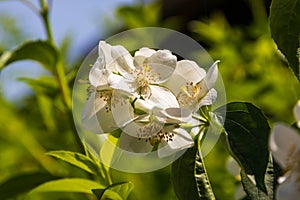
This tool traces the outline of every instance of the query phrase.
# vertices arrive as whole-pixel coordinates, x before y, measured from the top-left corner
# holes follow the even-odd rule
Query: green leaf
[[[14,62],[24,60],[32,60],[38,62],[44,67],[48,70],[53,72],[56,66],[58,59],[58,54],[56,48],[48,42],[47,41],[43,41],[37,40],[39,41],[33,41],[27,42],[23,44],[14,50],[12,51],[7,51],[3,53],[0,57],[0,70],[6,66]]]
[[[123,182],[119,183],[113,184],[104,189],[94,189],[92,190],[94,194],[98,197],[99,200],[102,198],[107,199],[122,200],[126,200],[128,197],[134,186],[133,185],[131,182]]]
[[[54,98],[58,95],[59,91],[59,86],[56,78],[51,76],[42,76],[37,79],[27,78],[22,77],[18,79],[26,83],[35,91],[38,104],[40,112],[41,112],[43,119],[44,122],[48,130],[52,132],[56,132],[56,124],[53,112],[54,110]]]
[[[52,99],[47,96],[42,94],[38,94],[37,98],[37,102],[39,107],[39,109],[42,115],[44,123],[46,126],[48,130],[53,132],[56,131],[56,125],[53,112],[53,99]]]
[[[187,151],[177,160],[172,164],[172,171],[171,176],[173,184],[174,190],[179,200],[183,200],[192,199],[194,200],[199,199],[215,199],[209,180],[206,173],[204,164],[201,156],[198,139],[196,139],[195,144],[192,148],[187,149]]]
[[[247,175],[244,170],[241,170],[241,180],[245,191],[250,199],[268,199],[272,200],[275,199],[275,195],[274,191],[277,185],[277,180],[279,176],[280,172],[280,169],[278,165],[271,159],[270,158],[265,176],[265,183],[267,191],[267,193],[266,193],[259,188],[255,186],[255,185],[250,179]]]
[[[270,131],[270,128],[267,120],[260,109],[249,103],[238,102],[234,102],[226,105],[227,109],[226,114],[226,119],[224,125],[225,130],[227,135],[226,139],[230,150],[234,157],[239,163],[246,173],[250,175],[254,175],[257,186],[261,189],[266,192],[264,178],[269,158],[268,143],[268,139]],[[216,113],[223,112],[225,107],[221,107],[216,110]]]
[[[37,187],[30,192],[29,195],[32,195],[37,193],[46,192],[71,192],[80,193],[93,194],[92,189],[95,188],[104,188],[104,186],[94,181],[78,178],[64,178],[66,179],[61,179],[47,182]]]
[[[29,85],[35,92],[42,92],[44,93],[52,96],[57,95],[57,94],[59,87],[58,83],[56,78],[51,76],[41,76],[37,79],[28,78],[22,77],[18,78],[18,80],[22,81]]]
[[[89,173],[93,174],[97,174],[98,170],[96,165],[93,161],[93,160],[86,156],[82,154],[74,152],[68,151],[52,151],[45,153],[48,155],[56,158],[75,166]]]
[[[16,196],[24,193],[31,190],[32,189],[43,183],[51,180],[58,179],[58,177],[53,176],[48,173],[42,172],[31,172],[33,173],[22,174],[15,176],[14,176],[0,184],[0,189],[1,199],[3,200],[12,198]]]
[[[299,48],[300,26],[300,0],[273,0],[270,9],[270,22],[271,34],[279,49],[284,54],[288,61],[290,66],[298,79],[300,81],[300,76],[299,53],[297,57],[297,49]]]

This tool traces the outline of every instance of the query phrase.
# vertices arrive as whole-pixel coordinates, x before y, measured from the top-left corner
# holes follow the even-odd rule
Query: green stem
[[[49,20],[49,8],[48,1],[46,0],[40,0],[40,3],[41,9],[40,13],[42,17],[42,19],[44,23],[45,28],[47,36],[49,42],[53,44],[55,43],[54,41],[52,32]]]
[[[200,176],[197,178],[196,176],[197,185],[200,186],[204,187],[205,195],[205,197],[209,197],[209,199],[214,200],[216,199],[213,192],[208,176],[206,168],[204,162],[203,157],[201,153],[200,141],[200,137],[198,137],[197,140],[198,153],[196,155],[195,165],[197,165],[196,170],[197,168],[197,174]],[[203,178],[199,178],[199,177],[201,177]],[[198,189],[200,189],[199,187]]]
[[[204,124],[201,124],[203,123],[194,125],[192,124],[186,123],[182,123],[181,125],[180,123],[180,127],[186,129],[190,129],[202,126]]]
[[[205,124],[206,123],[209,121],[205,118],[206,117],[200,116],[194,114],[193,113],[192,118],[196,119]]]
[[[65,74],[64,67],[62,60],[62,58],[60,57],[56,66],[56,73],[58,81],[60,86],[64,101],[69,111],[70,110],[72,109],[71,93],[70,88],[69,88],[67,79]]]
[[[71,94],[66,77],[64,69],[64,65],[61,56],[61,55],[58,51],[58,59],[56,67],[56,75],[60,86],[64,101],[68,109],[71,110],[72,106],[71,99]],[[40,0],[41,11],[40,12],[42,18],[44,23],[43,22],[46,32],[48,41],[55,47],[56,47],[51,28],[49,20],[49,5],[47,0]]]
[[[64,102],[68,110],[69,115],[70,117],[70,121],[72,118],[72,106],[71,93],[65,73],[63,60],[61,56],[61,53],[57,50],[57,55],[58,57],[56,67],[56,72],[52,75],[56,76],[58,82],[60,87]],[[45,29],[47,36],[48,41],[57,49],[55,43],[52,32],[49,19],[49,7],[48,0],[39,0],[41,8],[40,14],[42,18]],[[74,132],[76,141],[79,145],[80,151],[84,153],[84,148],[80,138],[79,137],[76,133],[77,132],[74,123],[71,121],[71,126]]]

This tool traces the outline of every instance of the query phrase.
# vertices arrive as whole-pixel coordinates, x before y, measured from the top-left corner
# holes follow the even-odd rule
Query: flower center
[[[97,91],[95,98],[98,98],[106,102],[106,105],[105,106],[106,112],[110,112],[111,110],[111,104],[112,94],[112,90],[100,90],[102,91]]]
[[[157,123],[152,122],[148,124],[143,127],[139,128],[137,132],[138,132],[137,134],[139,141],[142,138],[147,138],[146,141],[152,137],[152,136],[156,134],[161,130],[161,126]]]
[[[288,174],[290,171],[290,176],[296,176],[297,189],[300,191],[300,151],[296,149],[296,145],[294,144],[293,144],[289,146],[288,155],[290,155],[286,160],[286,166],[287,166],[285,170]]]
[[[159,73],[153,72],[150,67],[146,64],[143,64],[145,65],[141,68],[131,70],[130,73],[134,77],[137,84],[139,88],[142,88],[148,86],[150,85],[148,84],[158,81],[160,77]]]
[[[150,136],[145,139],[145,142],[148,142],[153,146],[158,143],[159,143],[163,140],[167,142],[169,142],[173,141],[174,135],[175,137],[174,129],[179,127],[179,125],[177,124],[171,124],[173,125],[168,125],[164,127],[161,130],[161,126],[158,125],[153,129],[150,128],[152,132],[151,134],[145,134],[145,133],[149,131],[149,128],[143,129],[141,130],[144,132],[144,135]],[[140,140],[141,140],[140,136],[139,139]],[[155,132],[153,131],[154,129],[155,131]]]
[[[201,96],[199,95],[202,93],[200,93],[203,89],[200,83],[196,84],[192,82],[188,82],[182,87],[182,91],[180,91],[176,98],[177,98],[178,102],[181,107],[184,106],[186,106],[194,104],[196,100],[197,101],[200,100]]]

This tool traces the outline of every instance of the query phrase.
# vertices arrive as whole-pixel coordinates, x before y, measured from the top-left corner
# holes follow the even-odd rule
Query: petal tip
[[[214,85],[217,80],[219,71],[218,70],[218,65],[216,65],[220,62],[218,61],[216,61],[209,69],[205,77],[206,78],[204,78],[208,88],[209,89],[213,88]]]
[[[294,114],[295,117],[297,122],[297,125],[300,129],[300,101],[299,99],[295,106],[293,110]]]

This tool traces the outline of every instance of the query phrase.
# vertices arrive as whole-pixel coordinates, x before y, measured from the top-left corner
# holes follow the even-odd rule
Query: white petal
[[[104,107],[105,107],[107,102],[102,100],[103,99],[97,99],[95,98],[96,94],[94,91],[88,99],[83,109],[82,114],[82,119],[89,118],[91,118],[94,114],[95,116],[97,112]]]
[[[116,67],[117,65],[113,57],[112,56],[112,49],[114,49],[114,46],[112,46],[104,41],[100,41],[98,47],[99,56],[102,56],[104,60],[106,70],[107,69],[108,69],[113,72],[117,72],[117,68]]]
[[[101,40],[100,39],[98,46],[98,54],[101,55],[109,55],[111,51],[111,45],[107,44],[105,41]]]
[[[166,108],[166,109],[154,111],[154,114],[164,120],[164,123],[180,123],[184,122],[186,123],[191,121],[192,119],[192,115],[190,111],[190,110],[183,108]]]
[[[151,94],[150,98],[145,100],[159,108],[166,108],[175,107],[179,107],[179,105],[176,98],[171,91],[163,87],[154,85],[150,85]]]
[[[172,150],[166,141],[163,140],[159,143],[158,148],[158,156],[161,158],[167,157],[172,155],[178,151],[174,151],[173,148]]]
[[[97,119],[100,126],[103,131],[103,132],[108,133],[113,131],[119,128],[116,123],[113,116],[111,111],[106,112],[108,111],[104,108],[100,110],[99,111],[96,115],[97,115]]]
[[[197,97],[200,101],[201,98],[200,105],[198,106],[206,105],[210,105],[216,100],[217,96],[217,92],[213,87],[217,79],[218,75],[218,70],[217,63],[220,61],[216,61],[213,65],[208,71],[204,79],[201,80],[197,85],[198,85],[199,93],[198,92]],[[200,107],[196,107],[197,109]]]
[[[286,162],[293,152],[294,151],[299,151],[300,149],[300,138],[296,131],[294,129],[287,125],[280,123],[278,123],[274,125],[274,126],[271,133],[269,142],[269,146],[275,159],[282,166],[280,167],[286,168]]]
[[[107,80],[109,76],[111,73],[111,72],[105,69],[101,69],[97,67],[93,67],[90,71],[89,76],[89,80],[92,86],[93,85],[94,87],[103,86],[107,85]]]
[[[152,82],[155,83],[161,83],[165,81],[169,78],[170,78],[174,71],[176,67],[176,65],[177,57],[171,54],[171,52],[167,50],[159,50],[148,58],[146,60],[145,58],[145,63],[150,67],[153,72],[158,74],[159,76],[158,81]]]
[[[110,74],[107,81],[108,86],[114,89],[122,90],[122,91],[130,93],[128,94],[133,94],[135,90],[134,83],[131,82],[127,79],[126,79],[122,76],[115,74]]]
[[[99,42],[98,49],[98,53],[99,55],[103,55],[105,59],[106,58],[110,58],[111,60],[111,50],[112,46],[104,41],[102,40],[100,41]]]
[[[279,200],[294,200],[299,199],[300,193],[299,186],[299,180],[296,179],[298,178],[297,176],[293,176],[293,173],[287,180],[278,186],[276,193],[276,199]]]
[[[300,129],[300,99],[295,106],[293,110],[294,112],[295,118],[296,116],[297,125]]]
[[[134,56],[138,56],[149,57],[155,53],[156,53],[156,51],[152,49],[145,47],[142,48],[137,51],[136,51]]]
[[[150,132],[148,131],[147,133],[141,132],[149,125],[146,123],[139,123],[139,120],[145,117],[147,115],[143,115],[135,117],[134,113],[134,109],[129,101],[129,99],[120,94],[120,91],[117,91],[113,93],[112,102],[112,111],[114,119],[118,127],[122,129],[124,133],[125,133],[133,137],[148,138],[152,136],[158,132],[161,128],[162,125],[158,125]]]
[[[92,68],[91,71],[94,69],[98,69],[101,70],[105,68],[105,63],[104,56],[100,55],[97,59]]]
[[[134,104],[136,110],[137,109],[143,111],[146,113],[150,114],[153,109],[156,106],[154,105],[148,101],[143,100],[141,99],[137,99]]]
[[[100,41],[98,47],[98,52],[99,56],[102,56],[103,57],[106,64],[106,65],[110,63],[111,61],[112,63],[111,50],[111,45],[106,43],[105,41]]]
[[[96,102],[95,101],[95,93],[91,93],[93,94],[91,95],[86,103],[82,112],[82,116],[81,121],[83,129],[85,129],[91,131],[95,133],[104,133],[98,122],[97,115],[96,117],[96,112],[97,112],[106,105],[106,102],[102,101],[98,101],[97,104],[100,104],[97,106],[97,110],[95,107]]]
[[[175,94],[175,96],[179,94],[178,93],[182,91],[182,87],[186,85],[186,83],[193,82],[193,83],[197,83],[204,78],[206,74],[205,70],[201,68],[193,61],[186,60],[182,60],[177,62],[176,68],[174,72],[170,78],[165,82],[163,84]]]
[[[192,115],[190,111],[184,108],[169,108],[165,109],[165,112],[169,118],[173,118],[180,119],[181,122],[188,122],[192,119]]]
[[[198,110],[202,106],[208,105],[212,105],[215,101],[217,98],[217,92],[216,90],[212,88],[211,90],[207,92],[207,91],[202,84],[202,89],[196,98],[190,101],[189,100],[189,104],[184,106],[184,108],[188,109],[192,113]],[[202,83],[201,81],[200,83]]]
[[[118,127],[122,128],[124,125],[126,123],[134,118],[134,112],[132,107],[129,101],[129,97],[126,94],[119,90],[114,90],[112,94],[112,98],[111,103],[112,104],[111,108],[114,119]]]
[[[150,143],[145,141],[145,139],[138,139],[137,137],[133,137],[126,134],[127,133],[122,132],[121,134],[119,146],[121,149],[131,153],[147,153],[151,151],[153,147]]]
[[[179,129],[174,129],[175,135],[173,139],[173,141],[169,141],[168,143],[171,148],[174,149],[180,150],[188,148],[193,146],[194,145],[194,141],[193,140],[187,131],[181,128],[177,128]]]
[[[183,77],[180,75],[176,73],[173,73],[171,77],[165,82],[160,85],[162,85],[169,89],[176,97],[182,90],[182,87],[185,86],[188,81],[189,80],[187,80]]]
[[[111,112],[106,112],[105,106],[106,107],[107,106],[107,102],[102,99],[99,98],[95,99],[95,93],[92,93],[92,94],[86,103],[82,113],[82,127],[87,130],[91,131],[94,133],[98,133],[98,134],[110,132],[116,129],[117,128],[112,116]]]
[[[218,65],[219,61],[216,61],[210,68],[207,73],[204,79],[205,82],[207,86],[208,90],[209,90],[214,87],[214,85],[218,77],[218,68],[217,63]]]
[[[149,57],[155,53],[157,52],[155,50],[144,47],[144,48],[139,49],[139,51],[136,51],[134,57],[134,62],[135,66],[137,66],[142,67],[144,63],[145,59]]]
[[[129,52],[122,46],[120,45],[116,45],[118,46],[112,46],[112,53],[111,51],[113,61],[112,65],[116,65],[115,66],[120,74],[127,78],[132,78],[131,74],[130,76],[130,71],[135,68],[133,64],[133,59]]]
[[[200,107],[206,105],[211,105],[216,101],[217,97],[217,91],[213,88],[205,95],[206,96],[202,98],[204,99],[201,99],[200,103]]]
[[[169,141],[167,145],[161,142],[158,148],[158,154],[161,158],[169,156],[181,150],[192,147],[194,144],[194,142],[190,135],[183,129],[179,128],[178,129],[174,129],[175,135],[173,139],[173,141]]]
[[[203,79],[205,77],[206,73],[204,69],[199,67],[196,62],[188,60],[180,60],[182,61],[178,61],[177,64],[175,72],[185,78],[187,81],[196,83]]]
[[[151,137],[155,135],[161,130],[162,130],[164,124],[156,121],[151,121],[149,117],[151,117],[149,115],[145,114],[146,115],[141,115],[134,118],[132,118],[132,120],[125,124],[122,130],[123,130],[123,132],[133,137],[146,139]]]

